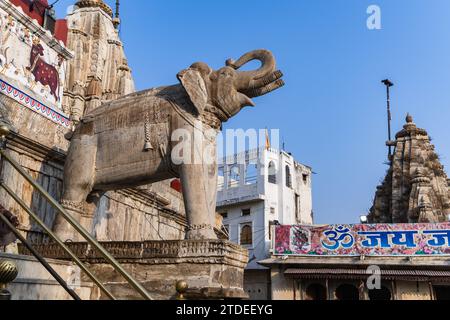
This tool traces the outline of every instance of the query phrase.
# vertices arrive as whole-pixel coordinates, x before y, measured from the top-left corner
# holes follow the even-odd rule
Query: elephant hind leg
[[[64,192],[61,200],[61,204],[72,217],[75,218],[76,222],[81,223],[82,217],[86,214],[85,209],[86,199],[91,192],[94,186],[96,147],[79,140],[74,140],[70,150],[66,161],[64,177]],[[61,215],[57,215],[54,227],[55,233],[64,241],[70,240],[75,241],[79,240],[79,236],[74,229]],[[90,230],[90,226],[83,226]]]

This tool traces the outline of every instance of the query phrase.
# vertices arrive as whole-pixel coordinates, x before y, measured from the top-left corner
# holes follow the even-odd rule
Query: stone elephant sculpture
[[[186,239],[216,239],[214,228],[217,185],[216,136],[222,125],[246,106],[255,106],[251,98],[266,94],[283,86],[282,73],[276,70],[275,58],[269,50],[256,50],[246,54],[236,61],[228,60],[225,67],[213,71],[206,63],[196,63],[178,74],[179,84],[134,93],[103,105],[86,115],[76,128],[73,134],[65,166],[64,181],[64,190],[61,203],[79,222],[84,213],[83,204],[90,193],[99,193],[144,185],[176,177],[181,180],[188,225]],[[190,135],[201,134],[201,143],[195,143],[191,151],[179,147],[184,140],[172,137],[176,131]],[[74,240],[74,235],[66,222],[57,216],[54,231],[65,240]],[[260,60],[261,66],[257,70],[247,71],[239,71],[241,67],[253,60]],[[211,161],[205,161],[202,157],[206,150]],[[195,161],[195,157],[200,156],[201,161]],[[174,161],[181,157],[183,161]]]

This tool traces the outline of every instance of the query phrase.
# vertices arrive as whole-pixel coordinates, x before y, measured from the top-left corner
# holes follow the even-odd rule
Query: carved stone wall
[[[396,135],[395,150],[391,160],[391,164],[383,183],[377,187],[374,204],[369,213],[369,222],[374,223],[427,223],[448,221],[450,210],[450,190],[447,176],[436,152],[434,147],[431,143],[427,131],[419,128],[414,123],[412,117],[408,115],[404,128]]]

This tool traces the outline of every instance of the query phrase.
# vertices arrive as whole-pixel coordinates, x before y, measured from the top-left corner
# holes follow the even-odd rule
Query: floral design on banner
[[[0,79],[0,92],[12,98],[19,103],[24,106],[43,116],[52,121],[67,128],[70,128],[70,121],[68,117],[58,112],[36,100],[11,85]]]

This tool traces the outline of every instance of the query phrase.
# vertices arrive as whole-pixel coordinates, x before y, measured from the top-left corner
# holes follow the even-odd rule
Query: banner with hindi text
[[[450,255],[450,223],[442,223],[440,224],[373,224],[309,226],[296,225],[292,226],[282,225],[275,227],[274,248],[274,255],[286,255],[309,256],[313,255],[324,256],[413,256],[440,255]]]

